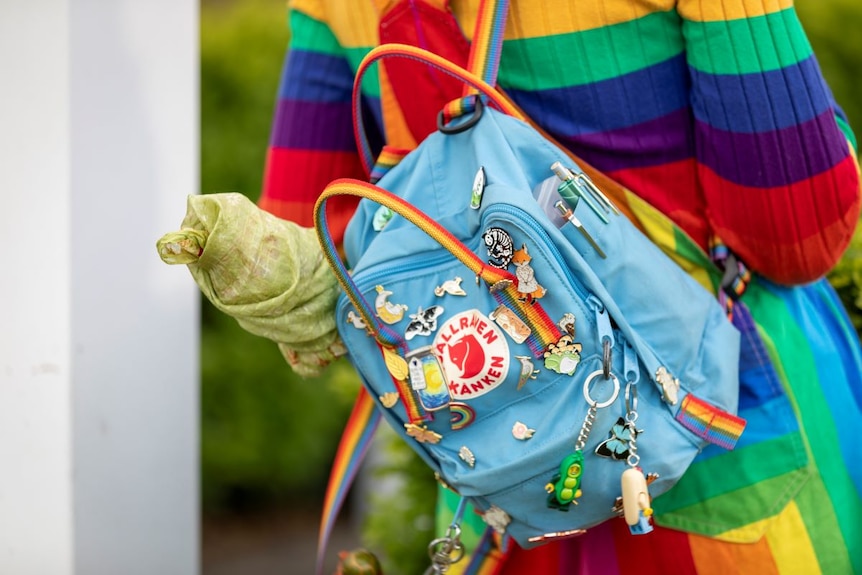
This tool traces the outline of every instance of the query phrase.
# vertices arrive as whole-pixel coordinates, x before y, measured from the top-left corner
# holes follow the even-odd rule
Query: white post
[[[161,263],[154,248],[158,236],[178,226],[185,209],[185,196],[198,188],[198,81],[197,2],[193,0],[20,0],[0,3],[0,574],[190,574],[198,572],[198,294],[189,276]]]

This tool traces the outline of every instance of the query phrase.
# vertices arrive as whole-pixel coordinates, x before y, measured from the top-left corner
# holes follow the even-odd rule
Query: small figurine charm
[[[639,467],[630,467],[623,472],[621,479],[621,484],[623,511],[624,518],[629,527],[631,533],[636,535],[650,533],[654,529],[648,520],[653,513],[646,478]]]
[[[574,447],[574,452],[566,456],[560,463],[559,472],[544,488],[549,493],[547,507],[568,511],[570,503],[576,503],[575,499],[581,496],[581,491],[580,487],[584,461],[583,451],[595,421],[599,409],[607,408],[614,403],[619,394],[620,387],[618,378],[613,374],[609,374],[614,387],[609,397],[601,402],[593,398],[591,394],[591,384],[598,377],[604,374],[600,369],[589,374],[584,382],[584,396],[589,407]]]
[[[570,503],[578,504],[575,500],[582,495],[580,487],[584,458],[581,450],[577,450],[563,459],[560,464],[559,473],[553,476],[550,482],[544,488],[549,494],[547,502],[548,507],[558,509],[562,511],[568,511]]]

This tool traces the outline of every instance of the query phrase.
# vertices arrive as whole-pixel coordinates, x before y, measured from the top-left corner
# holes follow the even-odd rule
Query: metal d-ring
[[[476,96],[474,110],[471,116],[465,121],[453,126],[446,126],[443,109],[438,113],[437,124],[438,130],[445,134],[450,135],[456,134],[468,130],[478,123],[483,113],[484,106],[480,98]]]
[[[600,403],[593,399],[590,394],[590,385],[595,378],[600,375],[604,375],[603,370],[599,369],[589,374],[584,383],[583,391],[585,399],[589,406],[598,409],[607,407],[614,403],[619,394],[620,388],[620,383],[617,377],[612,373],[609,374],[609,379],[612,379],[614,383],[614,387],[613,392],[610,398]]]

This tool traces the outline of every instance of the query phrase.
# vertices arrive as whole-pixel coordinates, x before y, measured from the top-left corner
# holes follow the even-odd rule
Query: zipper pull
[[[609,379],[612,361],[612,351],[615,345],[615,340],[609,316],[601,300],[593,294],[590,294],[587,299],[587,304],[595,312],[598,338],[602,346],[603,364],[603,372],[605,379]]]
[[[636,385],[639,380],[638,358],[635,350],[630,342],[626,339],[622,338],[624,357],[623,367],[624,371],[624,380],[631,385]]]

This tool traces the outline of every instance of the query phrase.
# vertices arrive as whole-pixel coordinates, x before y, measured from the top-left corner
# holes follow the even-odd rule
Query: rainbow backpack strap
[[[470,53],[468,59],[467,69],[487,84],[494,87],[496,82],[503,42],[506,18],[508,13],[509,0],[482,0],[480,5],[474,30]],[[480,97],[480,92],[475,87],[465,84],[463,96],[447,104],[441,112],[443,124],[447,124],[453,119],[473,112]]]
[[[325,498],[318,540],[317,565],[316,571],[319,575],[322,571],[323,559],[337,516],[345,501],[348,493],[371,443],[381,418],[380,414],[366,389],[361,387],[339,444],[331,471]]]

